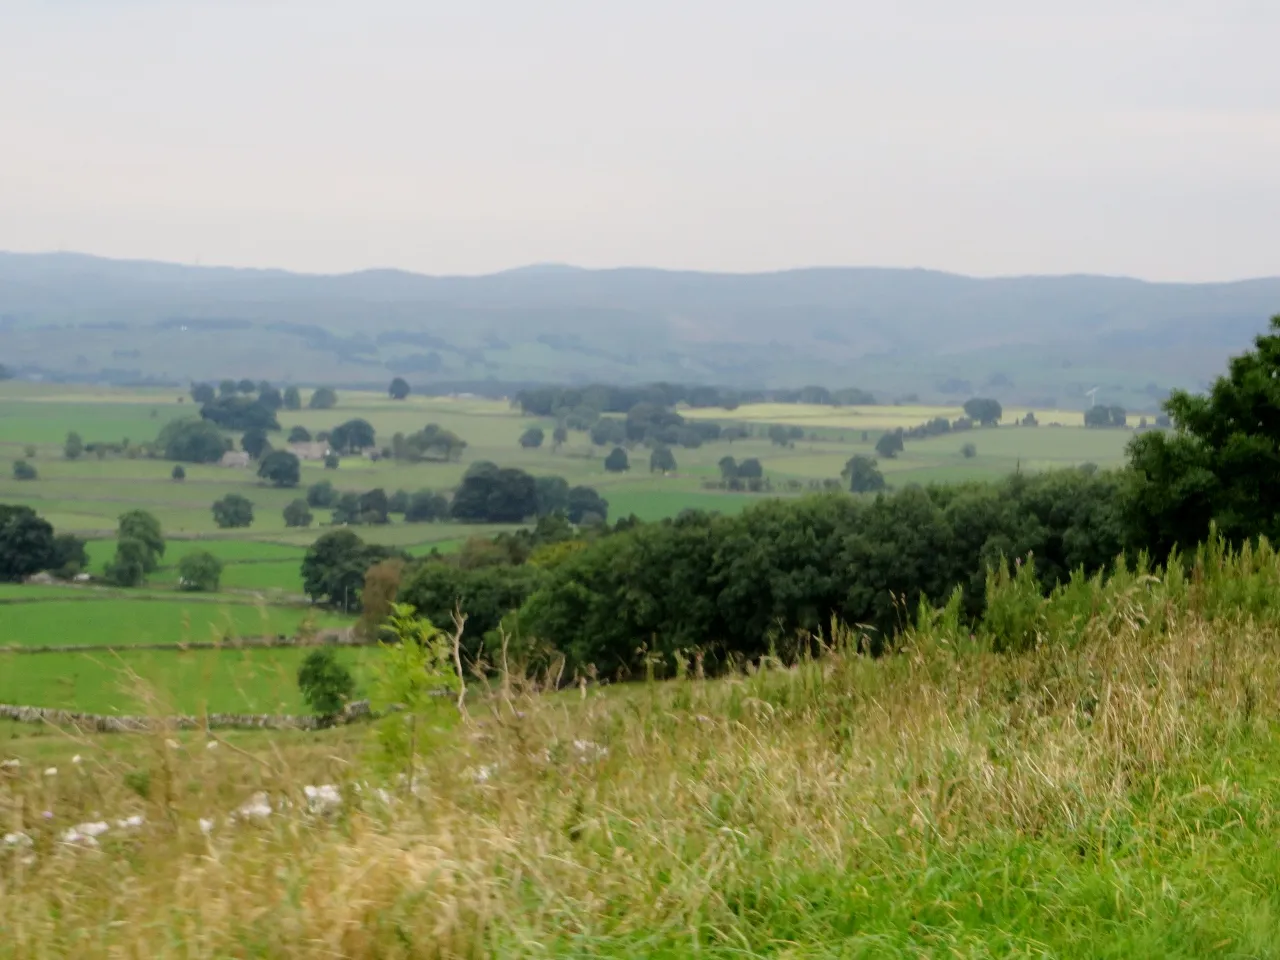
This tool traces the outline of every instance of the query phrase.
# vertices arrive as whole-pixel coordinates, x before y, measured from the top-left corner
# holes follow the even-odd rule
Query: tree
[[[722,480],[726,482],[737,478],[738,474],[738,467],[736,459],[733,456],[727,455],[718,460],[718,466]]]
[[[593,488],[585,486],[576,486],[569,491],[567,513],[568,520],[575,524],[603,524],[608,518],[608,502]]]
[[[256,460],[261,459],[265,451],[271,450],[265,431],[259,428],[254,428],[245,432],[241,439],[241,448],[252,458]]]
[[[312,438],[311,433],[304,427],[300,425],[296,425],[291,427],[287,437],[287,442],[292,443],[303,443],[310,442]]]
[[[567,511],[569,503],[569,485],[564,478],[557,476],[540,476],[535,479],[537,510],[538,517],[548,516],[555,513],[563,513]]]
[[[55,560],[55,541],[53,527],[28,507],[0,504],[0,581],[19,581],[52,565]]]
[[[358,452],[364,449],[374,447],[376,442],[375,430],[369,422],[361,418],[357,418],[344,422],[330,431],[329,442],[334,449],[343,453]]]
[[[319,387],[312,394],[307,405],[311,409],[330,409],[336,406],[338,398],[336,393],[332,388],[326,387]]]
[[[628,437],[626,425],[620,420],[613,418],[601,418],[591,427],[589,435],[593,444],[597,446],[605,446],[625,443]]]
[[[404,555],[399,551],[378,545],[366,544],[351,529],[340,529],[327,532],[318,538],[307,551],[302,564],[304,590],[315,603],[327,603],[347,611],[359,609],[359,600],[365,573],[371,565],[392,557]]]
[[[186,477],[186,473],[184,467],[180,464],[175,464],[171,472],[171,478],[173,481],[180,482],[184,481]]]
[[[438,521],[447,518],[449,514],[449,501],[443,496],[428,490],[421,490],[412,495],[404,515],[405,521],[412,523]]]
[[[64,446],[64,456],[69,460],[76,460],[84,453],[84,445],[80,435],[76,432],[72,431],[67,434],[66,440]]]
[[[554,428],[552,437],[553,443],[553,449],[557,450],[567,442],[568,438],[568,428],[563,424],[559,424]]]
[[[389,500],[383,488],[375,488],[360,495],[358,501],[358,515],[360,523],[370,525],[381,525],[389,522]]]
[[[264,381],[258,385],[258,395],[257,402],[269,410],[273,411],[277,411],[284,406],[284,402],[283,397],[280,391]]]
[[[536,514],[538,509],[536,480],[525,471],[513,468],[500,468],[486,461],[477,461],[468,470],[454,496],[451,506],[451,514],[455,519],[465,522],[514,523],[521,522]]]
[[[145,550],[143,561],[145,573],[149,573],[156,569],[166,550],[166,546],[159,520],[152,514],[139,508],[122,514],[118,519],[118,529],[117,536],[120,540],[131,539],[141,543]]]
[[[1028,411],[1021,421],[1022,425],[1025,426],[1034,427],[1039,426],[1039,422],[1035,415],[1034,411]]]
[[[220,382],[218,390],[219,396],[224,398],[228,397],[232,397],[236,395],[238,391],[237,385],[235,381],[230,379],[225,379]]]
[[[340,463],[340,459],[337,454],[331,453],[324,458],[323,465],[325,469],[330,469],[334,470],[338,469]]]
[[[997,425],[1002,418],[1003,412],[1001,404],[995,399],[975,397],[965,402],[964,410],[967,417],[985,427]]]
[[[297,677],[298,686],[303,698],[315,714],[325,718],[337,717],[355,692],[355,681],[349,670],[338,661],[336,651],[331,647],[319,647],[309,652],[300,665]]]
[[[877,441],[875,447],[876,452],[887,459],[892,459],[904,449],[902,430],[884,432]]]
[[[161,452],[165,459],[193,463],[214,463],[221,459],[226,449],[223,435],[216,425],[206,420],[182,419],[169,422],[160,431],[154,446]]]
[[[57,576],[63,579],[72,579],[83,571],[90,564],[84,540],[72,534],[65,533],[54,536],[52,555],[48,562],[49,569]]]
[[[971,459],[976,457],[977,451],[975,444],[971,443],[964,443],[961,448],[961,454],[966,459]]]
[[[198,404],[204,404],[212,402],[216,399],[216,393],[214,387],[207,383],[192,383],[190,390],[190,395],[193,401]]]
[[[397,489],[388,499],[387,509],[389,513],[403,515],[407,511],[409,504],[409,496],[408,492],[402,489]]]
[[[243,378],[237,384],[238,393],[246,395],[253,394],[257,391],[257,386],[251,379]]]
[[[650,456],[650,472],[674,472],[677,468],[676,460],[670,448],[662,444],[658,444],[653,449]]]
[[[629,470],[629,461],[626,451],[621,447],[615,447],[607,457],[604,462],[605,470],[609,472],[625,472]]]
[[[283,408],[292,411],[301,410],[301,399],[300,392],[297,387],[292,385],[285,388],[283,395]]]
[[[529,449],[539,448],[544,441],[545,435],[542,428],[536,426],[528,428],[524,431],[519,440],[520,445],[524,448]]]
[[[395,400],[403,400],[407,398],[410,393],[410,386],[403,378],[397,376],[391,382],[388,389],[389,396]]]
[[[1129,459],[1133,480],[1125,509],[1138,541],[1159,557],[1176,545],[1187,548],[1207,538],[1212,523],[1229,542],[1238,543],[1263,535],[1274,543],[1280,538],[1280,489],[1274,480],[1280,473],[1280,318],[1279,314],[1270,321],[1270,329],[1256,338],[1252,350],[1230,360],[1226,374],[1218,377],[1206,395],[1195,395],[1176,389],[1162,405],[1172,424],[1171,431],[1155,430],[1139,434],[1129,443]]]
[[[407,436],[400,433],[395,434],[392,441],[392,455],[398,460],[405,460],[416,462],[427,459],[454,460],[459,458],[468,444],[454,433],[431,422],[423,429]]]
[[[178,583],[181,590],[195,592],[217,592],[223,567],[222,561],[208,551],[196,550],[186,554],[179,560],[178,567],[179,579]]]
[[[481,651],[484,636],[495,631],[507,613],[517,608],[546,580],[546,573],[530,564],[512,565],[503,564],[464,568],[437,560],[427,560],[408,571],[400,590],[400,601],[412,605],[418,614],[433,622],[449,622],[454,608],[459,606],[467,616],[467,628],[462,638],[463,651],[469,659],[475,659]]]
[[[214,502],[212,509],[214,520],[218,527],[224,529],[249,527],[253,521],[253,504],[246,498],[237,494],[229,494]]]
[[[257,475],[278,488],[298,486],[301,474],[299,458],[293,453],[282,450],[273,450],[262,459]]]
[[[309,508],[306,500],[299,498],[290,502],[283,510],[283,516],[286,526],[290,528],[307,528],[313,523],[313,514]]]
[[[360,514],[360,496],[353,492],[345,492],[338,496],[333,504],[331,516],[331,523],[336,526],[345,526],[361,523]]]
[[[854,493],[878,492],[884,490],[886,486],[885,480],[882,474],[878,469],[876,459],[859,453],[847,461],[841,476],[848,481],[850,491]]]
[[[374,564],[366,571],[360,597],[362,610],[357,630],[364,637],[371,640],[378,639],[379,629],[388,617],[398,594],[405,562],[402,558],[394,557]]]
[[[138,586],[144,581],[150,554],[146,545],[140,541],[132,538],[122,538],[117,541],[116,551],[113,559],[107,566],[105,572],[106,579],[117,586],[129,588]]]
[[[24,459],[20,459],[13,462],[13,476],[16,481],[29,481],[38,479],[38,473],[37,469]]]
[[[329,480],[322,480],[310,486],[306,494],[306,501],[309,506],[319,508],[329,508],[334,504],[337,498],[337,493]]]
[[[749,480],[763,478],[763,466],[757,458],[747,458],[737,464],[736,474],[737,478]]]
[[[234,395],[220,398],[203,406],[200,411],[201,418],[208,420],[224,430],[245,432],[256,429],[267,431],[275,431],[281,428],[274,411],[255,400],[247,397]]]
[[[1117,406],[1096,405],[1085,412],[1084,418],[1085,426],[1097,428],[1118,427],[1124,427],[1127,423],[1127,413],[1124,408]]]

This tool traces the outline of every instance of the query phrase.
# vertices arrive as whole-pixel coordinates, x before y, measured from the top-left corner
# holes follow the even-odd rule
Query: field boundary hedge
[[[368,700],[352,702],[337,718],[325,718],[309,715],[236,714],[211,713],[203,717],[184,715],[153,717],[130,715],[113,716],[18,705],[0,704],[0,719],[31,724],[46,724],[95,732],[148,732],[159,726],[186,730],[215,729],[314,730],[325,726],[355,722],[373,716]]]

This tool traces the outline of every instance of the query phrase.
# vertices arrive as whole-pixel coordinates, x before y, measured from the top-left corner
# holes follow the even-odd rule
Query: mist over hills
[[[0,362],[23,375],[87,380],[185,382],[193,378],[247,377],[342,385],[380,384],[399,373],[416,385],[545,381],[682,381],[744,386],[860,386],[885,395],[939,398],[985,388],[1011,400],[1072,402],[1094,385],[1116,402],[1151,406],[1171,386],[1197,387],[1220,371],[1229,354],[1242,350],[1280,308],[1280,277],[1210,284],[1156,283],[1100,276],[1039,276],[980,279],[920,269],[812,268],[760,274],[727,274],[635,268],[592,270],[548,263],[477,277],[435,277],[390,269],[328,275],[106,259],[77,254],[0,254]]]

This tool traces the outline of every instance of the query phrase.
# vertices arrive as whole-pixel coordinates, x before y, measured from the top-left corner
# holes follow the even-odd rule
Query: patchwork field
[[[550,420],[524,417],[507,402],[476,398],[411,397],[397,402],[382,394],[342,392],[334,410],[305,410],[278,413],[285,431],[299,425],[314,433],[359,416],[371,422],[380,444],[434,422],[458,434],[469,444],[458,462],[407,464],[348,457],[335,470],[305,462],[298,489],[276,489],[261,483],[252,469],[186,464],[184,481],[172,480],[172,462],[121,455],[64,458],[66,434],[76,431],[85,442],[149,443],[172,418],[196,416],[197,406],[174,390],[92,388],[10,381],[0,383],[0,502],[32,506],[58,530],[89,538],[90,573],[99,574],[113,555],[116,520],[126,510],[144,508],[157,516],[167,539],[166,553],[143,587],[126,592],[82,587],[0,585],[0,644],[109,644],[125,648],[115,659],[188,710],[205,703],[245,710],[252,704],[296,704],[296,650],[198,653],[126,650],[132,645],[294,632],[305,617],[316,627],[340,625],[341,619],[304,609],[300,566],[306,549],[330,522],[329,510],[315,509],[313,527],[286,528],[282,509],[315,482],[328,479],[339,491],[450,491],[477,459],[595,487],[608,500],[610,520],[630,515],[654,521],[692,508],[733,514],[764,496],[708,488],[720,478],[719,460],[759,458],[777,496],[790,496],[839,478],[846,461],[856,453],[872,455],[881,432],[963,412],[958,408],[911,406],[839,408],[775,404],[683,412],[689,418],[748,425],[757,436],[674,451],[678,467],[669,473],[650,473],[647,449],[636,447],[629,472],[605,472],[604,450],[579,431],[553,451]],[[1037,411],[1041,428],[1004,426],[906,443],[905,451],[878,464],[891,485],[994,478],[1016,470],[1035,471],[1084,463],[1115,464],[1133,433],[1128,430],[1084,430],[1080,411]],[[68,654],[0,655],[0,700],[107,710],[131,704],[102,658]],[[405,522],[395,516],[389,525],[358,528],[362,537],[419,555],[457,549],[468,537],[493,535],[512,526]],[[225,563],[217,595],[177,593],[178,562],[193,550],[209,551]],[[213,521],[211,503],[234,492],[254,504],[254,521],[248,529],[220,530]],[[784,447],[763,436],[771,424],[800,427],[805,435]],[[546,446],[526,450],[517,441],[534,424],[547,431]],[[16,480],[9,465],[21,457],[37,469],[36,480]],[[967,442],[977,449],[969,459],[960,450]],[[1026,412],[1009,409],[1005,423]]]

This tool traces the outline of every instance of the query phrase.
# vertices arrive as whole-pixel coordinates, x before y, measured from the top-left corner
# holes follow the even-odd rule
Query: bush
[[[13,467],[13,476],[16,481],[29,481],[38,479],[38,470],[25,460],[19,459],[14,462]]]
[[[977,451],[976,446],[972,443],[965,443],[961,448],[961,454],[966,459],[971,459],[976,457]]]
[[[615,447],[606,458],[604,462],[604,467],[607,472],[625,472],[629,470],[629,460],[626,451],[621,447]]]
[[[105,573],[107,581],[121,587],[136,587],[143,582],[147,569],[148,548],[140,541],[130,538],[123,538],[117,541],[117,548],[113,559],[107,566]]]
[[[323,464],[325,469],[331,469],[335,470],[339,468],[340,460],[337,454],[331,453],[325,457]]]
[[[297,678],[298,686],[303,698],[315,713],[323,717],[333,717],[339,714],[353,695],[355,688],[354,678],[346,667],[338,661],[335,650],[330,647],[321,647],[310,652],[299,667]]]
[[[185,480],[186,474],[184,467],[179,464],[174,466],[171,472],[171,479],[180,482]]]
[[[184,591],[201,592],[214,592],[218,590],[223,565],[222,561],[209,552],[196,550],[184,555],[178,563],[179,581],[179,588]]]

